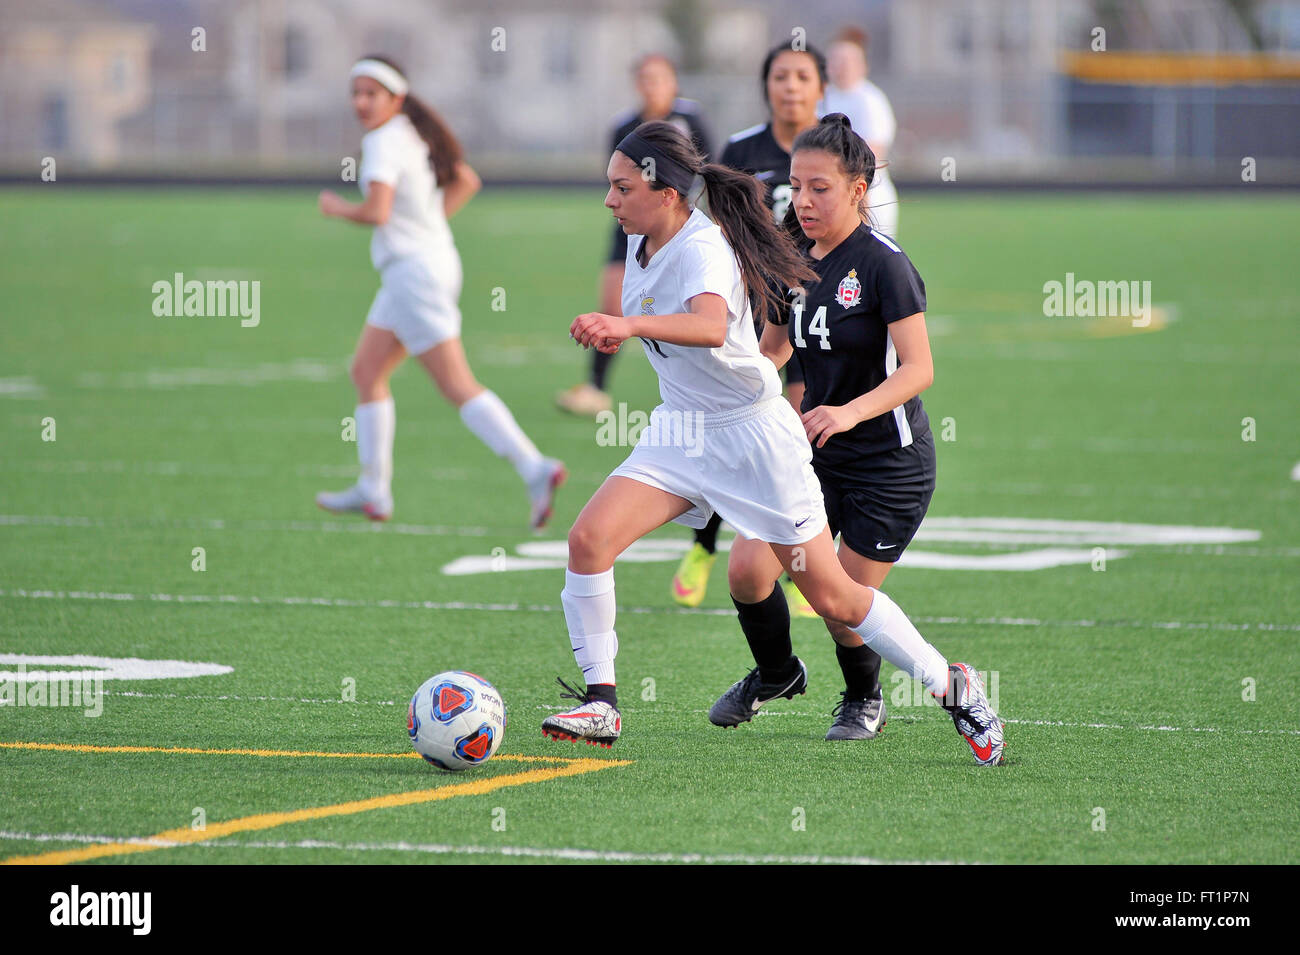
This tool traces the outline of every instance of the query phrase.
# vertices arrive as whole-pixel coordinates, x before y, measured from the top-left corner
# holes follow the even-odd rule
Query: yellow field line
[[[579,758],[557,767],[535,769],[438,787],[286,812],[265,813],[209,824],[204,830],[196,831],[187,826],[157,833],[145,842],[138,841],[95,845],[69,850],[61,850],[0,860],[0,865],[43,864],[64,864],[205,842],[238,833],[272,828],[287,824],[449,799],[461,796],[482,795],[496,790],[598,771],[612,767],[629,765],[631,761]]]
[[[50,743],[21,741],[12,742],[0,741],[0,749],[15,749],[91,753],[158,753],[204,755],[235,755],[261,757],[373,758],[421,758],[415,751],[397,753],[357,753],[227,748],[213,749],[181,747],[121,746],[99,746],[87,744]],[[497,761],[563,763],[582,761],[567,757],[552,757],[502,754],[492,757]]]

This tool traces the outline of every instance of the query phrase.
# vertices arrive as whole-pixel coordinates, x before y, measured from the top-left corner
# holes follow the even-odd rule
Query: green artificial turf
[[[566,337],[573,315],[592,309],[609,229],[599,192],[486,192],[452,223],[465,264],[464,339],[471,364],[541,447],[571,468],[551,529],[534,538],[519,478],[472,437],[413,362],[396,373],[395,520],[381,527],[316,511],[313,494],[351,482],[356,448],[339,436],[354,403],[346,364],[376,285],[364,230],[320,218],[310,192],[94,190],[51,187],[0,192],[0,653],[133,657],[223,663],[234,672],[186,679],[108,681],[100,717],[72,708],[0,706],[0,742],[380,753],[406,753],[405,701],[430,674],[468,668],[497,684],[510,710],[502,754],[632,760],[631,765],[456,798],[248,830],[212,842],[105,858],[112,863],[537,861],[602,858],[636,861],[776,857],[983,862],[1294,863],[1300,856],[1300,587],[1300,487],[1289,474],[1300,458],[1300,298],[1292,259],[1300,241],[1300,200],[1290,196],[905,196],[900,240],[926,281],[937,380],[923,398],[938,436],[939,479],[929,515],[1229,527],[1261,533],[1239,543],[1108,545],[1104,571],[1095,562],[1020,572],[899,567],[885,587],[943,653],[995,673],[1009,749],[1004,767],[979,769],[947,718],[885,666],[889,726],[876,742],[824,742],[841,685],[830,641],[816,620],[795,623],[795,648],[810,666],[809,692],[730,732],[707,723],[709,704],[751,665],[717,565],[702,609],[682,612],[668,598],[672,559],[617,566],[623,737],[611,752],[543,740],[538,723],[562,703],[553,676],[576,677],[559,603],[560,569],[444,575],[442,567],[464,556],[512,555],[527,541],[560,541],[582,505],[627,449],[597,444],[595,424],[556,412],[551,396],[584,375],[586,359]],[[498,760],[454,777],[411,759],[0,750],[0,858],[188,828],[200,807],[209,823],[451,785],[553,765]],[[1158,311],[1149,330],[1125,320],[1045,317],[1043,285],[1076,279],[1149,281]],[[174,275],[260,281],[260,319],[154,316],[152,284]],[[635,348],[613,365],[614,396],[641,410],[657,402],[655,377]],[[912,550],[988,557],[1032,546],[980,540],[912,544]],[[688,532],[669,527],[654,538],[676,545]]]

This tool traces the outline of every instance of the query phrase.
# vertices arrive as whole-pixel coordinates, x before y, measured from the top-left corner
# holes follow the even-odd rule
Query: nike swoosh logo
[[[876,549],[878,550],[893,549],[898,544],[884,545],[878,542],[876,545]]]
[[[966,738],[976,756],[982,762],[986,761],[991,758],[992,746],[991,740],[982,747],[977,744],[973,739]]]
[[[674,592],[679,596],[685,597],[693,594],[694,590],[690,588],[683,588],[675,578],[673,581]]]
[[[795,527],[796,529],[800,527],[804,524],[809,520],[811,516],[809,516],[795,523]]]

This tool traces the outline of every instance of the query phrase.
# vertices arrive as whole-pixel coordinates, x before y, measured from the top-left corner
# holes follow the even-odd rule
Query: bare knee
[[[350,376],[361,402],[380,400],[387,397],[387,382],[373,365],[360,359],[354,359],[350,368]]]
[[[728,581],[731,594],[739,603],[758,603],[771,595],[775,581],[768,571],[764,561],[738,556],[734,551],[728,566]]]
[[[600,573],[612,566],[615,555],[608,555],[608,540],[593,525],[580,521],[573,525],[568,536],[568,555],[570,568],[578,573]]]
[[[824,622],[827,630],[836,644],[847,647],[853,647],[863,644],[862,638],[846,625],[834,621],[826,620]]]
[[[855,584],[852,588],[841,592],[820,589],[813,593],[803,592],[815,611],[826,621],[828,629],[835,635],[834,624],[849,629],[859,624],[865,619],[869,605],[868,592],[865,588]]]

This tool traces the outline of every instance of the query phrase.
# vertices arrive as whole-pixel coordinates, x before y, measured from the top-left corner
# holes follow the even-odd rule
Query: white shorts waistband
[[[673,408],[662,404],[655,409],[655,413],[661,412],[667,414],[691,417],[698,427],[703,430],[715,430],[730,427],[737,424],[766,414],[787,400],[781,395],[777,395],[762,400],[754,404],[728,411],[707,413],[702,411]]]

